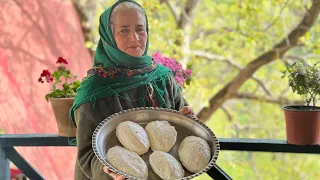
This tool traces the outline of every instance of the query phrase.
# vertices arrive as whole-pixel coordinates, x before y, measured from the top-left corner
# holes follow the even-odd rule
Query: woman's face
[[[143,14],[134,9],[130,9],[128,10],[122,11],[118,11],[114,13],[113,26],[114,24],[113,35],[115,40],[118,48],[122,51],[132,56],[139,57],[141,57],[144,53],[146,46],[147,37],[146,26],[146,22],[145,18]]]

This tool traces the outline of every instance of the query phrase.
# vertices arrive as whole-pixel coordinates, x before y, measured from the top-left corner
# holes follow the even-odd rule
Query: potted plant
[[[285,106],[284,109],[286,124],[286,128],[287,142],[291,144],[302,145],[307,145],[320,144],[320,107],[316,106],[317,99],[320,95],[320,69],[317,63],[313,66],[300,62],[296,62],[291,65],[290,64],[284,73],[284,76],[288,75],[289,85],[294,92],[304,97],[305,101],[305,105]]]
[[[60,136],[72,137],[76,136],[76,129],[71,121],[69,121],[69,111],[73,103],[75,96],[77,92],[77,89],[80,85],[80,81],[76,80],[77,76],[72,76],[70,71],[64,66],[68,63],[66,59],[59,57],[56,63],[59,64],[56,70],[51,74],[49,70],[44,70],[40,75],[38,82],[43,83],[47,82],[48,83],[53,83],[51,91],[45,95],[45,99],[51,103],[56,120]]]

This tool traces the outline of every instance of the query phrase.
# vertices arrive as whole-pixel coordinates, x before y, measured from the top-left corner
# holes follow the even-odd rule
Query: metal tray
[[[197,119],[193,117],[186,115],[182,115],[177,111],[169,109],[149,107],[145,108],[135,108],[127,110],[122,111],[114,114],[103,120],[96,128],[93,134],[92,140],[92,144],[93,148],[95,154],[103,165],[107,166],[110,170],[127,178],[132,179],[138,179],[138,178],[131,176],[120,171],[114,168],[106,159],[106,152],[112,147],[117,145],[121,145],[116,136],[115,130],[118,124],[124,121],[132,121],[137,123],[144,127],[150,122],[156,120],[165,120],[175,127],[177,131],[177,141],[173,148],[168,152],[172,155],[179,161],[178,150],[179,146],[182,140],[187,136],[194,135],[202,138],[206,140],[210,146],[212,151],[211,156],[211,160],[207,166],[201,171],[197,173],[191,173],[185,169],[185,177],[180,180],[188,180],[200,175],[208,171],[213,166],[217,159],[219,152],[220,148],[219,143],[216,137],[212,131],[204,124]],[[153,150],[149,149],[149,151],[141,156],[146,163],[148,167],[149,171],[149,175],[148,179],[157,180],[161,178],[155,174],[151,168],[148,161],[149,157]]]

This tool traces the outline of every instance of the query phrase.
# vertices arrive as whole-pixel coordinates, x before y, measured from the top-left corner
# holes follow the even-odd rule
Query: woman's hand
[[[112,178],[113,177],[114,180],[126,180],[126,178],[111,171],[105,166],[103,169],[105,173],[109,174]]]
[[[180,110],[180,114],[185,115],[189,115],[195,117],[195,115],[191,107],[189,106],[185,106]]]

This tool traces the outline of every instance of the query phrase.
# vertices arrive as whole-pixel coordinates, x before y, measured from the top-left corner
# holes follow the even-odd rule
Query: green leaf
[[[56,79],[60,79],[59,78],[61,75],[60,71],[55,71],[50,75]]]
[[[46,100],[49,101],[49,99],[51,96],[51,94],[46,94],[45,97]]]

